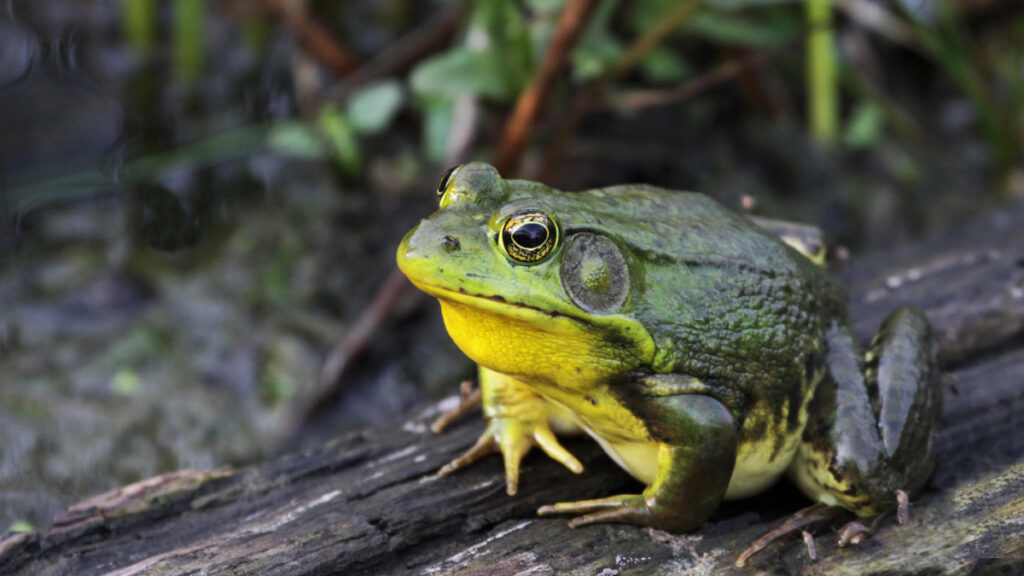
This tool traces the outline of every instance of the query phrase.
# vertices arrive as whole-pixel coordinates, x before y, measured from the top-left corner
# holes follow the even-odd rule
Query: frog
[[[439,208],[405,235],[397,250],[397,264],[413,285],[438,300],[446,329],[455,344],[476,364],[486,428],[474,445],[438,472],[445,476],[495,452],[504,458],[506,493],[517,494],[521,459],[536,446],[574,473],[583,472],[582,463],[559,442],[559,435],[586,434],[645,488],[639,493],[549,504],[538,509],[539,515],[570,514],[572,528],[601,523],[627,523],[678,533],[699,529],[724,501],[760,494],[785,475],[814,503],[743,553],[739,564],[767,543],[837,512],[879,519],[924,487],[935,466],[934,447],[942,399],[935,333],[921,309],[904,307],[892,311],[867,347],[851,329],[846,288],[827,270],[819,229],[736,213],[707,195],[632,183],[569,193],[529,180],[505,179],[489,163],[471,162],[449,169],[437,188]],[[854,544],[866,533],[855,529]]]

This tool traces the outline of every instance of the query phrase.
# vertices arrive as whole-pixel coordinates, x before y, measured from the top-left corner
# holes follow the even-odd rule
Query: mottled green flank
[[[897,505],[897,491],[914,492],[928,479],[941,398],[931,326],[917,309],[895,310],[866,354],[848,326],[845,289],[815,261],[823,250],[786,233],[793,226],[736,214],[704,195],[631,184],[568,194],[533,182],[502,179],[492,166],[473,162],[446,174],[439,189],[440,209],[411,230],[398,250],[399,265],[415,284],[440,300],[450,335],[481,367],[484,408],[490,423],[479,445],[445,469],[456,470],[496,447],[505,454],[510,493],[515,493],[519,458],[535,444],[577,472],[581,465],[545,433],[577,429],[592,435],[618,463],[648,486],[643,494],[545,506],[540,513],[578,513],[574,525],[617,520],[679,531],[700,526],[723,499],[758,493],[786,473],[815,501],[844,507],[860,515],[873,515]]]

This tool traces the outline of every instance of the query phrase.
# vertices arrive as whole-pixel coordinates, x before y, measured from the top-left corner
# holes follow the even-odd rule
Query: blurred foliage
[[[157,22],[156,13],[157,4],[155,0],[134,0],[122,2],[122,6],[126,40],[132,46],[139,52],[145,54],[150,50],[156,39],[156,26]]]
[[[187,82],[194,82],[201,76],[204,54],[205,41],[204,34],[206,17],[205,13],[206,7],[204,0],[173,0],[174,16],[174,54],[175,68],[180,77]]]
[[[905,111],[894,109],[891,98],[868,98],[857,88],[872,71],[861,69],[838,44],[833,28],[861,27],[870,34],[872,21],[834,16],[833,0],[704,0],[693,15],[683,19],[671,37],[646,51],[630,72],[613,83],[611,91],[678,85],[706,72],[710,53],[722,58],[741,50],[777,54],[793,88],[792,98],[808,107],[808,132],[822,141],[852,150],[866,150],[888,136],[894,115],[905,120]],[[455,108],[458,98],[476,99],[508,109],[538,66],[565,0],[491,0],[483,2],[450,3],[461,10],[459,39],[448,48],[417,63],[406,79],[387,79],[351,94],[346,108],[319,116],[317,132],[327,137],[328,147],[304,146],[302,150],[333,156],[345,173],[357,173],[366,162],[358,152],[361,138],[384,132],[401,109],[411,109],[420,120],[424,159],[435,162],[446,157],[456,117]],[[884,16],[914,31],[913,42],[924,48],[926,56],[956,84],[973,107],[996,169],[1007,174],[1019,165],[1024,129],[1024,76],[1020,40],[1024,17],[1018,12],[1015,23],[979,41],[972,40],[954,1],[932,0],[933,10],[909,10],[897,6],[873,5]],[[606,76],[636,42],[681,6],[677,0],[601,1],[573,51],[569,76],[576,87]],[[804,37],[807,41],[803,71],[792,65]],[[862,0],[842,2],[850,14],[864,8]],[[881,43],[879,51],[892,51],[895,47]],[[555,102],[549,108],[564,108],[567,104]],[[802,95],[795,87],[806,85]]]
[[[10,525],[6,531],[18,533],[31,532],[35,530],[35,526],[29,522],[22,520],[17,520]]]
[[[627,60],[629,50],[682,6],[677,0],[601,0],[571,55],[571,69],[549,109],[565,110],[567,95],[594,80],[609,79],[614,67],[627,65],[626,74],[616,74],[608,90],[616,92],[674,86],[702,78],[711,64],[749,52],[775,55],[789,88],[788,98],[807,108],[807,131],[821,141],[852,150],[868,150],[911,119],[863,65],[838,45],[832,27],[879,33],[877,52],[898,50],[871,20],[836,17],[832,0],[692,0],[696,10],[685,17],[668,37],[645,49],[636,63]],[[354,177],[366,169],[365,141],[387,132],[404,111],[418,120],[423,160],[437,163],[450,155],[457,118],[455,107],[460,98],[487,103],[492,125],[498,125],[539,65],[566,0],[490,0],[478,2],[438,2],[437,9],[458,11],[458,38],[445,49],[418,60],[407,75],[376,78],[345,92],[341,101],[321,96],[317,111],[301,119],[281,118],[259,129],[265,138],[259,146],[290,157],[332,159],[341,174]],[[913,32],[905,47],[922,54],[945,74],[971,105],[997,173],[1006,175],[1019,168],[1024,142],[1024,12],[1015,10],[1009,23],[987,24],[981,34],[963,21],[963,12],[954,0],[926,0],[918,3],[872,4],[877,13]],[[202,76],[208,4],[194,0],[172,0],[173,68],[186,85]],[[204,157],[251,153],[252,144],[238,140],[239,147],[225,146],[224,135],[212,137],[211,145],[140,159],[130,168],[142,181],[187,157],[202,165]],[[105,176],[87,173],[15,191],[15,211],[99,187]],[[154,43],[160,13],[154,0],[122,3],[125,39],[144,55]],[[250,5],[237,15],[245,40],[258,51],[267,43],[268,15]],[[403,11],[388,3],[378,14],[408,28],[411,24]],[[851,15],[868,0],[845,0],[841,3]],[[806,52],[800,55],[801,42],[806,39]]]
[[[998,171],[1005,174],[1019,164],[1024,146],[1024,12],[1018,12],[1006,25],[977,35],[964,20],[956,0],[932,0],[933,9],[924,16],[910,9],[905,11],[905,16],[913,26],[925,50],[937,62],[971,102],[978,117],[978,123]]]

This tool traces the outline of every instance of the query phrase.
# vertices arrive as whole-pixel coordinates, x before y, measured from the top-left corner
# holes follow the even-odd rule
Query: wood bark
[[[923,307],[941,335],[943,360],[949,374],[938,450],[938,467],[926,490],[912,501],[909,523],[884,522],[876,538],[851,550],[836,547],[834,526],[816,532],[817,560],[811,560],[800,538],[773,545],[740,570],[732,565],[741,549],[808,502],[785,481],[756,498],[726,503],[701,529],[678,536],[632,526],[606,525],[570,530],[566,518],[536,517],[535,508],[547,503],[639,491],[640,487],[586,439],[567,439],[566,446],[578,455],[587,470],[578,477],[538,453],[524,460],[519,496],[507,497],[500,458],[492,457],[450,477],[435,478],[434,471],[467,448],[482,430],[482,422],[474,417],[437,436],[427,426],[440,409],[433,405],[386,430],[364,430],[317,448],[240,470],[179,471],[81,502],[64,513],[44,532],[0,535],[0,574],[38,575],[147,574],[317,575],[576,574],[582,575],[766,573],[777,574],[1024,574],[1024,204],[999,212],[946,238],[917,244],[903,251],[859,259],[839,273],[851,288],[851,315],[859,336],[869,338],[887,313],[900,304]]]

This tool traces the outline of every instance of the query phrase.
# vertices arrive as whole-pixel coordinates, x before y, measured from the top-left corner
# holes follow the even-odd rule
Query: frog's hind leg
[[[837,322],[826,333],[828,374],[819,387],[811,404],[802,443],[789,471],[799,487],[814,500],[833,506],[840,506],[862,517],[874,516],[897,508],[905,515],[907,494],[915,492],[924,485],[934,468],[933,447],[941,405],[941,380],[935,357],[936,346],[931,328],[921,311],[902,307],[889,315],[867,353],[862,354],[857,338],[849,329]],[[846,539],[852,544],[862,535]]]
[[[859,544],[872,534],[884,514],[896,508],[901,522],[905,521],[908,495],[924,486],[934,467],[933,449],[938,417],[941,411],[941,380],[935,357],[936,344],[925,315],[915,308],[900,308],[889,315],[867,353],[862,353],[858,340],[849,328],[836,321],[826,332],[828,374],[823,379],[810,406],[803,439],[788,473],[804,493],[819,503],[802,511],[743,551],[738,562],[743,561],[772,542],[809,526],[833,520],[849,510],[861,517],[875,517],[867,526],[852,520],[840,530],[839,545]]]
[[[887,318],[867,353],[861,355],[857,340],[848,328],[836,324],[827,332],[829,378],[824,379],[812,403],[803,442],[790,469],[799,486],[816,500],[832,505],[840,505],[862,516],[872,516],[898,506],[900,490],[913,493],[924,484],[934,467],[933,446],[941,404],[940,374],[935,361],[935,344],[931,329],[923,314],[917,309],[900,308]]]
[[[652,483],[640,494],[619,495],[600,499],[559,503],[539,508],[538,514],[572,513],[581,515],[570,522],[572,528],[596,523],[617,522],[649,526],[674,532],[691,530],[701,525],[715,510],[724,496],[735,462],[737,442],[736,425],[727,408],[713,397],[696,394],[683,394],[674,396],[647,398],[637,405],[637,410],[646,422],[653,423],[651,435],[658,443],[658,471]]]

